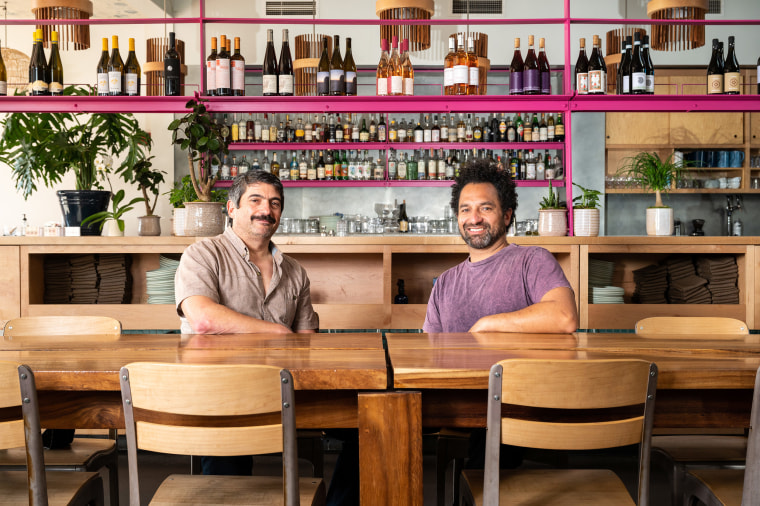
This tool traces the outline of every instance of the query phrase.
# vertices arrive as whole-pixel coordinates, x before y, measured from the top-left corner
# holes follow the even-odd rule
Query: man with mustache
[[[192,244],[184,252],[175,276],[175,294],[177,311],[182,320],[181,333],[208,334],[317,332],[319,324],[318,317],[313,309],[310,296],[310,282],[304,268],[293,259],[285,255],[270,241],[279,224],[284,205],[283,185],[275,175],[261,171],[250,171],[235,177],[228,194],[227,211],[234,223],[221,235]],[[203,474],[231,474],[250,475],[252,471],[252,457],[202,457]]]

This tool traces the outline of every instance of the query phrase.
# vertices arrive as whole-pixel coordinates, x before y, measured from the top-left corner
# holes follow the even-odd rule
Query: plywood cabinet
[[[670,122],[668,113],[606,113],[606,145],[660,145],[669,143]]]
[[[727,145],[736,146],[744,143],[744,113],[670,113],[670,143],[676,147],[690,147],[709,148]]]
[[[752,146],[760,146],[760,113],[754,112],[750,114],[750,124],[749,141]]]

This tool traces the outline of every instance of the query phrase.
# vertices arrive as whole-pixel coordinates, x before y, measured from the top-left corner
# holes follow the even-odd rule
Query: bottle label
[[[631,91],[630,85],[631,83],[631,76],[629,75],[624,75],[623,78],[623,93],[628,95]]]
[[[539,130],[539,140],[540,142],[544,142],[548,141],[548,127],[541,127]]]
[[[387,96],[388,94],[388,82],[387,78],[377,78],[377,88],[376,92],[378,96]]]
[[[278,90],[277,89],[278,80],[278,76],[271,74],[263,75],[262,83],[263,85],[263,94],[277,94]]]
[[[650,74],[646,76],[646,89],[647,93],[652,94],[654,94],[655,81],[654,77],[655,76]]]
[[[595,94],[599,94],[603,93],[603,89],[602,78],[603,70],[590,70],[588,74],[588,93]]]
[[[432,142],[432,130],[425,129],[424,131],[423,129],[423,142]]]
[[[98,73],[97,76],[98,82],[97,91],[99,95],[108,94],[109,92],[109,82],[108,73]]]
[[[422,130],[414,130],[414,142],[421,143],[419,142],[423,142],[424,136],[423,137],[424,134]]]
[[[564,136],[564,124],[559,124],[555,126],[555,138],[558,137]]]
[[[321,166],[318,166],[316,171],[317,175],[317,179],[322,180],[324,180],[326,176],[325,175],[326,172],[325,167]]]
[[[532,142],[539,142],[541,138],[540,135],[540,130],[539,128],[536,128],[532,129],[532,136],[531,138]]]
[[[551,94],[551,73],[547,71],[545,72],[541,72],[540,76],[541,82],[541,94],[545,94],[547,95]]]
[[[469,67],[469,85],[472,86],[479,86],[479,67],[475,66],[473,67]]]
[[[330,72],[330,93],[345,93],[345,77],[343,69],[331,69]]]
[[[109,79],[109,93],[114,94],[122,94],[122,76],[121,72],[117,71],[113,71],[108,73]]]
[[[553,141],[555,137],[555,126],[550,124],[547,128],[547,140],[549,141]]]
[[[412,78],[404,78],[403,83],[403,94],[407,96],[413,96],[414,94],[414,79]]]
[[[207,90],[216,90],[217,86],[216,81],[216,60],[212,61],[206,61],[206,74]]]
[[[515,142],[516,140],[516,130],[514,129],[512,129],[507,131],[507,141],[510,142]]]
[[[469,67],[466,65],[455,65],[453,68],[453,85],[463,84],[467,85],[469,82]]]
[[[448,67],[450,68],[444,68],[444,88],[451,87],[454,83],[454,78],[453,71],[454,73],[453,67]]]
[[[589,90],[588,87],[588,73],[577,73],[576,76],[576,89],[578,94],[587,94]]]
[[[47,92],[48,90],[48,85],[45,81],[41,80],[38,80],[32,83],[32,90],[35,92]]]
[[[329,94],[330,88],[330,71],[319,71],[317,74],[317,95],[325,95]]]
[[[644,72],[633,72],[631,76],[631,83],[633,92],[646,92],[646,76]]]
[[[741,88],[740,84],[741,80],[740,73],[738,72],[726,72],[724,75],[724,93],[740,93]]]
[[[526,173],[525,178],[531,180],[535,180],[536,178],[536,164],[533,162],[528,162],[526,165]]]
[[[379,124],[377,130],[378,142],[385,142],[387,137],[387,131],[385,123],[380,125]]]
[[[226,58],[222,59],[216,59],[216,83],[217,89],[229,89],[231,81],[230,76],[230,59]]]
[[[292,95],[294,92],[294,75],[278,75],[279,91],[279,95]]]
[[[357,73],[354,71],[345,72],[345,91],[346,95],[357,95]]]
[[[510,82],[510,94],[523,94],[523,72],[510,72],[509,78]]]
[[[7,95],[7,81],[0,81],[0,95],[4,96]]]
[[[139,93],[138,81],[139,77],[138,74],[130,73],[125,74],[126,88],[126,93],[129,95],[138,95]],[[51,82],[51,93],[53,85]]]
[[[403,94],[403,78],[400,76],[391,76],[389,80],[390,82],[390,93],[393,95],[399,95]]]
[[[708,76],[708,94],[723,94],[723,74],[713,74]]]
[[[315,168],[311,167],[310,166],[307,170],[307,177],[305,177],[309,180],[316,180],[317,178],[317,172]]]
[[[52,94],[58,95],[62,94],[63,88],[62,83],[58,82],[51,82],[49,85],[49,92]],[[6,83],[2,83],[0,86],[0,90],[3,94],[8,93],[4,87]]]
[[[531,92],[540,92],[540,78],[538,69],[526,69],[523,73],[524,84],[523,89],[524,93]]]
[[[245,81],[245,65],[244,61],[238,60],[231,60],[232,70],[231,69],[232,76],[232,89],[242,91],[244,95]]]
[[[330,178],[334,177],[333,176],[334,169],[334,165],[332,164],[326,164],[325,167],[325,177]]]
[[[431,133],[431,142],[436,142],[434,143],[440,142],[440,130],[433,129]]]
[[[400,162],[397,167],[397,178],[400,180],[405,180],[407,177],[407,164],[402,162]]]
[[[436,161],[432,158],[428,163],[428,178],[431,180],[435,180],[437,177],[437,169],[438,165]]]

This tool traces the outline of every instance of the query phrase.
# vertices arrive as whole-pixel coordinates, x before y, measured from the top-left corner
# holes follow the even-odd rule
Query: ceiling
[[[163,13],[164,5],[164,0],[91,0],[93,4],[93,18],[142,18],[155,17]],[[7,4],[7,19],[33,19],[30,0],[0,0],[0,22],[4,15],[3,9]],[[167,11],[171,12],[171,8],[172,0],[166,0]]]

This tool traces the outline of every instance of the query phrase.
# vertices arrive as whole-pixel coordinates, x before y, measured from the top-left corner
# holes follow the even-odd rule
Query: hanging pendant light
[[[670,25],[658,24],[651,26],[651,34],[650,45],[653,50],[687,50],[702,47],[705,43],[705,25]],[[656,20],[671,20],[675,21],[686,20],[704,20],[708,9],[708,0],[650,0],[647,6],[648,18]]]
[[[69,43],[73,44],[75,50],[90,49],[90,34],[89,25],[85,24],[70,25],[65,22],[69,20],[75,20],[90,19],[93,13],[93,3],[88,0],[31,0],[31,7],[36,19],[41,20],[62,20],[61,25],[37,25],[37,29],[43,29],[43,45],[47,48],[49,44],[52,31],[58,31],[60,38],[60,48],[67,51]]]
[[[376,0],[376,13],[381,20],[430,20],[434,11],[434,0]],[[380,39],[392,40],[392,36],[397,36],[399,41],[409,39],[409,51],[417,51],[427,49],[431,46],[430,31],[430,25],[380,25]]]

